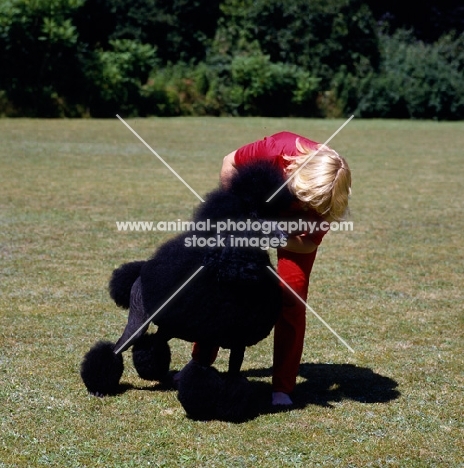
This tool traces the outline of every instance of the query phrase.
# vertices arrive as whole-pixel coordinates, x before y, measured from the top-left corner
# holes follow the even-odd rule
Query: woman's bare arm
[[[223,160],[223,164],[220,173],[220,180],[223,187],[227,188],[231,179],[237,170],[235,163],[235,155],[236,151],[234,151],[225,156]]]

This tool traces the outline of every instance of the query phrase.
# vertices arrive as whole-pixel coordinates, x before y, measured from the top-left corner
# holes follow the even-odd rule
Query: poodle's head
[[[244,210],[251,214],[255,213],[258,218],[276,217],[280,212],[288,207],[294,198],[290,192],[286,184],[286,179],[282,172],[282,169],[267,161],[262,161],[240,167],[232,179],[228,191],[239,199]]]
[[[267,162],[260,162],[241,167],[231,180],[227,188],[222,187],[208,194],[204,203],[200,205],[195,215],[195,221],[210,221],[211,231],[196,233],[208,239],[208,248],[204,250],[203,264],[216,272],[217,278],[231,280],[257,280],[269,261],[266,251],[269,247],[276,248],[286,245],[286,233],[281,231],[274,221],[279,219],[282,212],[288,209],[294,199],[285,184],[286,180],[280,169]]]
[[[202,220],[209,219],[214,220],[233,219],[238,220],[249,219],[254,220],[277,219],[280,213],[288,208],[294,199],[287,186],[285,177],[281,169],[267,161],[260,161],[245,166],[239,167],[237,172],[232,178],[227,188],[219,188],[207,195],[205,202],[200,206],[195,215],[195,220]]]

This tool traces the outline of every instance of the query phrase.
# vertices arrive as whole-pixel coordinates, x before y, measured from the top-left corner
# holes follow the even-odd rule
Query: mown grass
[[[107,280],[113,268],[123,262],[144,258],[173,233],[117,232],[115,221],[188,219],[199,200],[116,119],[112,120],[0,120],[0,251],[1,255],[0,308],[0,467],[140,467],[144,466],[227,467],[325,466],[330,467],[462,467],[463,326],[464,220],[463,211],[464,169],[464,123],[353,120],[331,143],[348,159],[354,176],[351,215],[355,231],[328,234],[320,248],[311,281],[309,303],[356,351],[353,355],[309,313],[306,344],[292,412],[265,412],[242,424],[188,420],[173,391],[138,378],[127,355],[123,379],[126,391],[118,396],[99,399],[88,396],[78,374],[83,353],[98,339],[116,340],[125,325],[126,313],[116,308],[107,295]],[[323,142],[342,124],[343,120],[178,118],[128,121],[133,127],[201,196],[216,186],[222,157],[237,146],[284,128]],[[250,380],[267,396],[269,392],[272,342],[270,337],[247,351],[243,369]],[[173,339],[173,368],[178,369],[189,359],[190,345]],[[221,353],[216,367],[226,369],[227,352]]]

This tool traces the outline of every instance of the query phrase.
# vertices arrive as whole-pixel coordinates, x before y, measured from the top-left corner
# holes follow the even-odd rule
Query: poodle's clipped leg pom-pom
[[[182,371],[178,384],[178,398],[188,416],[193,419],[202,420],[209,420],[217,418],[217,397],[222,393],[224,386],[224,380],[220,375],[218,371],[212,367],[205,367],[192,360]]]
[[[114,354],[114,348],[115,344],[107,341],[100,341],[94,345],[84,357],[81,365],[80,374],[83,381],[87,389],[90,393],[98,396],[113,395],[117,393],[120,379],[124,369],[123,359],[122,354]]]
[[[217,412],[217,417],[219,420],[233,422],[242,422],[250,417],[253,393],[251,384],[245,377],[240,375],[236,376],[225,376],[223,391],[218,395],[216,404]]]
[[[132,354],[134,366],[138,374],[142,379],[149,380],[156,380],[161,381],[167,377],[169,370],[171,358],[170,346],[166,340],[156,333],[154,334],[146,334],[136,341],[132,348]]]

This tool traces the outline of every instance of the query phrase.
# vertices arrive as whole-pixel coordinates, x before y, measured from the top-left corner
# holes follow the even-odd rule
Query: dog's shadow
[[[244,370],[243,374],[252,382],[257,400],[262,402],[257,407],[260,412],[256,415],[296,409],[302,409],[310,405],[315,405],[325,407],[334,407],[334,404],[345,400],[350,400],[362,403],[385,403],[397,399],[401,394],[397,389],[398,383],[391,378],[375,373],[371,369],[350,364],[315,364],[305,363],[300,365],[299,376],[304,378],[299,380],[292,395],[293,405],[289,407],[272,407],[269,402],[271,389],[269,383],[258,381],[253,381],[253,377],[258,378],[271,377],[273,368],[252,369]]]

